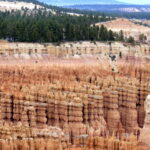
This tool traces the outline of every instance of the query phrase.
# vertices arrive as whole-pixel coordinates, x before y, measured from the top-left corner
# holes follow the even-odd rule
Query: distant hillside
[[[142,26],[144,25],[135,24],[134,22],[124,18],[118,18],[118,19],[106,22],[100,23],[96,23],[95,25],[100,27],[101,25],[105,25],[103,26],[107,27],[107,29],[111,30],[117,33],[120,33],[118,32],[123,31],[125,37],[127,37],[131,36],[135,38],[135,40],[138,40],[140,35],[143,34],[147,36],[147,40],[150,41],[150,28],[148,27]]]
[[[79,16],[82,15],[97,15],[101,16],[102,14],[102,13],[90,11],[80,10],[74,9],[67,7],[69,8],[62,7],[51,5],[49,5],[45,3],[35,0],[0,0],[0,11],[9,11],[16,10],[14,11],[19,10],[26,10],[30,11],[29,14],[32,12],[34,12],[40,9],[40,10],[50,12],[54,15],[67,14],[72,16],[73,15]]]
[[[59,7],[51,5],[46,4],[38,1],[36,0],[0,0],[0,11],[3,11],[1,12],[16,10],[14,11],[23,10],[21,11],[26,10],[30,11],[29,14],[36,11],[40,9],[40,10],[50,12],[54,15],[59,14],[63,14],[65,13],[69,15],[79,15],[85,13],[89,12],[88,11],[84,12],[84,11],[77,10],[66,8]]]
[[[41,1],[35,0],[0,0],[0,2],[24,2],[36,4],[40,5],[45,4],[40,2]]]
[[[123,3],[116,0],[83,0],[85,1],[81,0],[39,0],[42,2],[52,5],[64,6],[67,5],[76,5],[91,4],[123,4]]]
[[[107,12],[111,12],[109,11],[114,12],[150,12],[150,5],[135,5],[123,4],[115,5],[117,4],[109,5],[97,5],[93,4],[95,5],[79,5],[65,6],[66,8],[70,8],[84,10],[100,11]]]
[[[39,9],[41,9],[45,7],[43,6],[38,4],[30,3],[23,1],[0,1],[0,11],[8,11],[15,10],[28,9],[32,10],[36,8]]]

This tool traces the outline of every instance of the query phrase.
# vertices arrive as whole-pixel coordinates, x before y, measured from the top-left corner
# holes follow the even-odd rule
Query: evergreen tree
[[[124,35],[122,29],[119,33],[118,38],[119,41],[124,41]]]
[[[110,41],[114,41],[115,40],[114,35],[112,31],[113,30],[109,30],[108,35],[108,40]]]
[[[147,38],[144,34],[140,34],[139,36],[139,40],[140,42],[144,42],[148,39]]]
[[[127,42],[133,44],[135,44],[135,41],[133,37],[131,35],[128,39],[127,37]]]
[[[100,36],[99,36],[101,41],[107,41],[109,37],[108,36],[108,30],[107,29],[103,24],[100,28],[100,34],[99,32]]]

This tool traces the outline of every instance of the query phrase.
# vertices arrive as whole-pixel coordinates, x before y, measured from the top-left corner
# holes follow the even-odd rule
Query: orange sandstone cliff
[[[150,93],[150,84],[149,80],[150,72],[150,64],[147,60],[131,57],[129,58],[123,58],[117,61],[118,73],[113,73],[109,64],[106,59],[100,62],[94,60],[88,63],[86,60],[74,59],[70,60],[66,59],[55,60],[43,63],[39,59],[38,63],[32,64],[24,63],[20,64],[16,63],[1,63],[0,68],[0,150],[62,150],[70,148],[80,148],[90,150],[140,150],[139,142],[141,131],[144,125],[145,115],[144,103],[147,97]]]

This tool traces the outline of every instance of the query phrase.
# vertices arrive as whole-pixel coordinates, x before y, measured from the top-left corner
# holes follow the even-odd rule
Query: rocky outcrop
[[[19,59],[17,58],[27,59],[31,58],[33,59],[37,58],[42,59],[42,56],[46,54],[48,54],[52,56],[61,56],[65,57],[72,56],[80,55],[78,56],[84,55],[82,56],[89,55],[94,55],[105,54],[109,52],[113,53],[111,54],[123,55],[121,56],[128,55],[128,54],[132,56],[134,55],[138,56],[142,54],[143,55],[147,58],[150,53],[150,46],[149,44],[133,45],[117,42],[112,42],[111,45],[108,43],[96,42],[91,42],[87,41],[83,42],[70,42],[62,43],[59,45],[55,45],[51,43],[47,44],[43,44],[35,43],[36,44],[30,43],[14,43],[4,42],[0,42],[0,56],[5,56],[1,58],[7,58],[6,56],[10,55],[10,56],[14,56],[14,58]]]

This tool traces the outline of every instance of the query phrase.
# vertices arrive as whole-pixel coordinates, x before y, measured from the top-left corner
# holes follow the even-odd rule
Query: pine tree
[[[124,34],[122,30],[119,32],[118,39],[120,41],[124,41]]]
[[[140,34],[139,36],[139,40],[140,42],[144,42],[148,39],[147,38],[144,34]]]
[[[99,35],[101,41],[107,41],[108,39],[108,30],[107,29],[103,24],[100,28],[100,34],[99,32],[100,37]]]
[[[131,35],[127,40],[128,43],[135,44],[135,41],[133,37]]]
[[[114,41],[115,40],[114,35],[112,31],[113,30],[109,30],[108,35],[108,40],[110,41]]]

